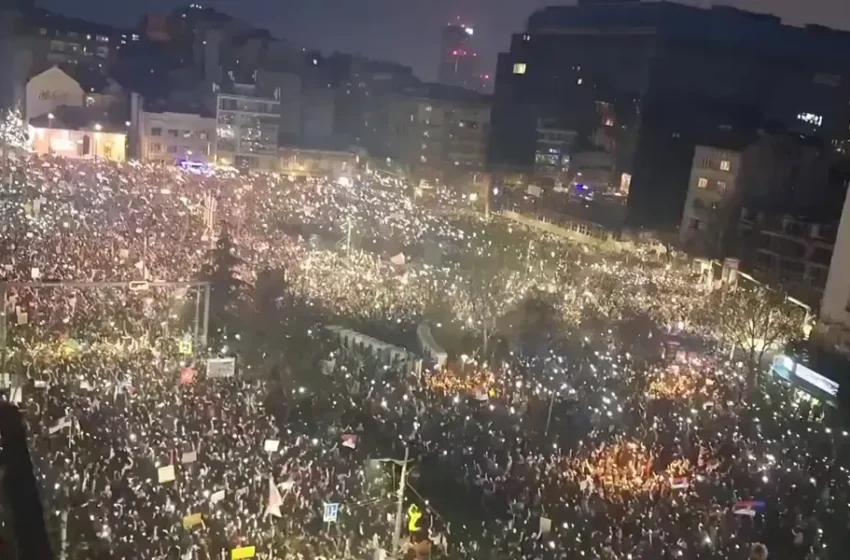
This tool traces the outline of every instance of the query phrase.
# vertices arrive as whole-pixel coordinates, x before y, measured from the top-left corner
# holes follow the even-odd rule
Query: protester
[[[27,376],[22,405],[30,424],[32,449],[56,551],[65,558],[151,558],[216,559],[251,554],[264,558],[370,558],[391,547],[398,467],[369,460],[403,457],[406,445],[417,465],[406,499],[426,512],[423,527],[404,548],[411,555],[429,548],[432,557],[555,559],[747,558],[750,554],[782,558],[836,558],[842,553],[848,521],[848,432],[825,421],[823,410],[768,380],[763,397],[748,398],[744,374],[700,318],[700,282],[687,266],[663,261],[650,249],[620,255],[573,244],[470,212],[465,199],[442,192],[431,202],[414,201],[410,185],[364,170],[345,181],[225,171],[196,175],[171,167],[25,156],[3,171],[1,274],[7,285],[7,370]],[[338,323],[417,351],[410,335],[423,320],[473,335],[467,355],[443,368],[425,366],[421,376],[413,360],[391,360],[318,329],[305,337],[312,362],[283,355],[283,367],[263,376],[213,377],[205,359],[228,351],[215,347],[183,352],[176,342],[194,334],[184,311],[195,306],[185,287],[130,289],[129,281],[196,281],[220,232],[226,227],[234,243],[240,280],[252,285],[263,270],[284,270],[285,290],[321,310],[327,325]],[[558,332],[546,333],[532,323],[503,350],[486,345],[499,318],[541,293],[551,301]],[[673,331],[690,335],[700,342],[691,352],[669,350]],[[69,281],[129,283],[125,286],[69,285]],[[212,333],[217,341],[238,341],[239,332]],[[488,263],[494,264],[482,289],[477,277]]]

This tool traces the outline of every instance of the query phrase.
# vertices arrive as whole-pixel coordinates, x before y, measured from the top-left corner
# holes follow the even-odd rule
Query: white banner
[[[235,358],[210,358],[207,362],[207,374],[209,378],[221,378],[234,377],[235,373]]]

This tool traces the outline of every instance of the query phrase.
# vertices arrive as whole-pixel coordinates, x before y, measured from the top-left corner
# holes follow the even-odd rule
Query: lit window
[[[531,38],[531,35],[529,34],[523,34],[522,39],[525,42],[530,42]]]
[[[811,124],[816,127],[822,126],[823,120],[823,116],[811,113],[802,113],[797,115],[798,120],[806,123]]]
[[[42,35],[47,35],[48,31],[46,28],[40,28],[39,30],[39,34]]]
[[[583,83],[583,78],[578,78],[577,81],[577,85],[582,85]]]
[[[701,188],[707,188],[708,184],[708,179],[702,177],[698,179],[698,187]]]
[[[725,181],[718,181],[717,184],[717,190],[723,194],[726,190],[727,185]]]
[[[723,171],[730,171],[731,167],[731,162],[728,160],[721,160],[720,165],[720,169]]]
[[[107,36],[101,35],[97,35],[96,38],[97,41],[106,43],[109,42],[109,37]]]
[[[140,38],[138,34],[132,34],[132,40],[135,41],[139,41]]]
[[[526,74],[527,68],[527,64],[525,63],[515,63],[513,66],[513,74],[518,75],[522,75]]]

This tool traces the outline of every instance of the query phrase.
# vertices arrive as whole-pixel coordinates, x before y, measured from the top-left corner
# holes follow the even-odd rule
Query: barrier
[[[383,363],[390,363],[399,361],[406,362],[411,362],[416,360],[416,356],[406,349],[393,345],[356,331],[338,326],[327,326],[327,330],[336,334],[345,348],[352,349],[361,346],[367,349]]]

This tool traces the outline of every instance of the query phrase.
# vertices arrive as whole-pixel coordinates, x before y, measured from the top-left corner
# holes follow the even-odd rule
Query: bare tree
[[[520,300],[524,297],[529,284],[524,280],[528,275],[506,266],[503,258],[479,253],[471,258],[467,268],[468,291],[471,316],[467,319],[475,329],[480,330],[482,337],[482,353],[486,360],[489,356],[488,351],[489,341],[495,330],[498,319]]]
[[[748,373],[747,384],[751,396],[758,382],[760,367],[766,352],[771,349],[777,349],[801,332],[804,320],[799,309],[789,303],[785,294],[762,287],[756,287],[751,289],[731,288],[715,291],[706,301],[707,307],[703,315],[708,321],[709,326],[715,328],[721,339],[731,346],[733,352],[739,349],[744,353]]]

